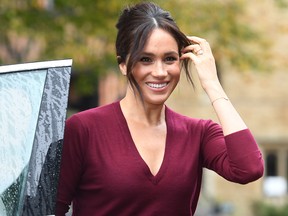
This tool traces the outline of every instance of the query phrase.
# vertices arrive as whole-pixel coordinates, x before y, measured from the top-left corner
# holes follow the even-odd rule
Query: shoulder
[[[223,134],[221,126],[217,123],[210,119],[193,118],[178,113],[167,107],[166,108],[166,117],[169,127],[173,129],[173,134],[175,134],[179,137],[188,137],[193,140],[194,143],[196,141],[195,140],[199,139],[199,142],[206,142],[217,137],[223,137]]]
[[[120,102],[115,102],[110,104],[93,108],[83,111],[74,114],[70,117],[68,118],[67,123],[68,124],[78,124],[82,125],[84,127],[90,127],[94,125],[99,125],[99,123],[103,124],[106,122],[113,121],[118,114],[117,109],[117,103],[119,103]]]
[[[183,115],[174,111],[170,108],[166,106],[166,113],[167,119],[176,123],[176,125],[183,125],[191,127],[203,128],[207,128],[215,126],[219,127],[219,124],[215,122],[210,119],[193,118],[188,116]]]

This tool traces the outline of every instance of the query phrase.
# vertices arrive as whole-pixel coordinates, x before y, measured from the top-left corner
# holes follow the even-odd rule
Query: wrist
[[[214,102],[216,99],[221,98],[228,98],[221,85],[219,81],[210,81],[210,82],[203,85],[203,88],[206,93],[208,96],[211,102]]]
[[[222,87],[219,81],[217,80],[208,80],[210,81],[206,81],[202,83],[202,87],[207,94],[211,93],[209,92],[217,91],[221,91],[222,89]]]
[[[211,105],[214,106],[214,103],[218,101],[223,100],[229,101],[228,97],[222,96],[220,97],[219,97],[211,101]]]

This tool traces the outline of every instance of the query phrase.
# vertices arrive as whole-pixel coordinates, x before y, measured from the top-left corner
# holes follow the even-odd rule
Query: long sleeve
[[[64,216],[69,209],[69,207],[76,192],[79,181],[83,171],[82,169],[85,152],[83,148],[83,141],[85,136],[85,132],[83,128],[80,121],[77,117],[78,116],[74,116],[67,120],[65,129],[64,138],[64,142],[62,154],[61,168],[59,181],[57,201],[56,208],[56,216]]]
[[[209,169],[213,170],[226,179],[230,181],[242,184],[246,184],[250,182],[254,181],[262,177],[264,170],[263,160],[261,152],[254,138],[249,129],[246,129],[224,136],[220,127],[212,124],[208,128],[204,142],[203,150],[204,166]]]

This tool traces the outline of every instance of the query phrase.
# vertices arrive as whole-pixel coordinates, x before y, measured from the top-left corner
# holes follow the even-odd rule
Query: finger
[[[191,61],[193,62],[197,61],[197,57],[196,54],[195,54],[191,52],[187,52],[187,53],[182,54],[180,58],[180,60],[189,59],[193,60]]]
[[[200,46],[204,53],[211,53],[212,51],[209,43],[204,39],[199,37],[193,36],[187,36],[188,39],[194,44],[198,44]]]
[[[186,47],[184,47],[181,51],[182,53],[193,52],[195,54],[196,54],[200,51],[202,50],[202,49],[199,44],[192,44],[194,45],[190,45]]]
[[[194,36],[187,36],[188,39],[192,42],[198,44],[202,44],[206,42],[206,40],[202,38]]]

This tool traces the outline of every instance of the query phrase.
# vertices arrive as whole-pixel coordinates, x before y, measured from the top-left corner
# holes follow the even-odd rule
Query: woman
[[[213,170],[228,180],[242,184],[253,181],[261,177],[263,173],[263,163],[261,153],[251,133],[227,97],[218,80],[213,56],[209,44],[203,39],[196,37],[186,37],[178,28],[169,13],[152,3],[140,3],[123,10],[117,24],[118,32],[116,43],[116,50],[119,67],[123,75],[127,76],[128,82],[126,96],[120,101],[79,113],[67,120],[57,204],[57,215],[63,215],[68,209],[69,204],[73,201],[73,215],[134,215],[163,215],[167,216],[184,215],[194,215],[200,191],[203,167]],[[221,124],[221,126],[209,120],[204,120],[185,117],[169,109],[165,103],[179,81],[181,65],[183,66],[187,76],[191,80],[188,64],[189,60],[193,62],[196,68],[201,85],[209,97]]]

